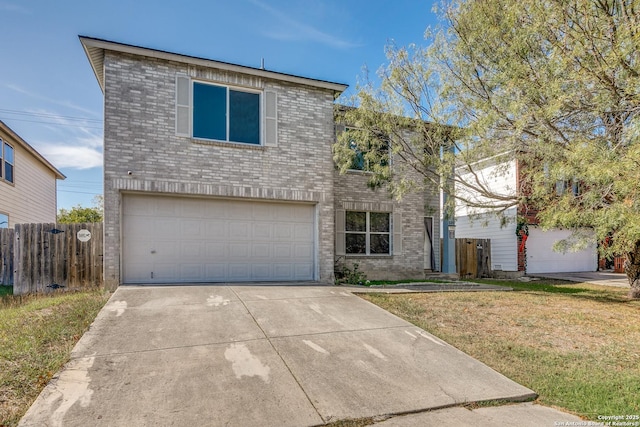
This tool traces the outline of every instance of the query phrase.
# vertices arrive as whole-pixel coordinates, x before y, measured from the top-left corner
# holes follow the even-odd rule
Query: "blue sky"
[[[68,178],[58,184],[58,208],[68,208],[77,204],[90,207],[93,196],[102,193],[102,128],[103,96],[78,39],[81,35],[250,66],[259,67],[262,57],[268,70],[349,84],[353,89],[365,66],[373,73],[385,63],[384,46],[393,40],[399,46],[425,43],[423,36],[426,28],[438,24],[432,9],[434,0],[322,0],[314,1],[252,0],[168,1],[128,0],[95,1],[91,0],[0,0],[1,33],[0,38],[0,118],[63,172]]]

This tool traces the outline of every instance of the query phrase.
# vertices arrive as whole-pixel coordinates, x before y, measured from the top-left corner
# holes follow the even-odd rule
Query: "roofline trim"
[[[94,58],[91,53],[91,49],[107,50],[184,63],[219,69],[234,72],[283,81],[300,84],[332,90],[339,93],[343,92],[348,86],[347,84],[339,83],[316,79],[297,76],[289,74],[272,71],[203,58],[180,54],[100,39],[80,35],[79,38],[95,73],[101,88],[104,93],[104,71],[101,64],[96,64]]]
[[[20,144],[24,148],[49,168],[56,175],[56,179],[64,180],[67,177],[63,174],[45,158],[14,131],[0,119],[0,128],[8,134]]]

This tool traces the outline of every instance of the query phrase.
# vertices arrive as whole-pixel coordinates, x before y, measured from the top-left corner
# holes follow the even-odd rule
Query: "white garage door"
[[[139,195],[123,195],[123,206],[122,251],[123,279],[125,283],[163,283],[314,280],[314,206],[305,204],[270,203],[232,200],[170,197]]]
[[[534,227],[529,227],[529,236],[526,243],[526,257],[527,261],[526,272],[531,274],[536,273],[571,272],[596,271],[597,267],[597,254],[595,245],[591,246],[584,250],[579,252],[554,252],[553,247],[554,243],[570,236],[571,232],[567,230],[554,230],[544,231]]]

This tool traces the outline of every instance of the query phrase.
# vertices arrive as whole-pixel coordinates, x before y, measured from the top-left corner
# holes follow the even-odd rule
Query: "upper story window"
[[[0,178],[7,182],[14,183],[14,148],[10,145],[0,139]]]
[[[243,91],[206,83],[193,82],[193,137],[214,140],[253,144],[259,145],[261,140],[260,111],[260,93]]]
[[[0,228],[8,228],[9,226],[9,219],[8,215],[0,213]]]
[[[362,144],[358,144],[356,140],[358,132],[352,128],[345,128],[349,139],[349,145],[354,154],[349,170],[366,171],[372,171],[375,164],[379,164],[385,167],[388,163],[389,151],[389,143],[388,138],[381,137],[373,143],[367,143],[368,149],[364,152],[361,147]],[[376,150],[375,160],[371,160],[366,154],[371,150]]]
[[[187,75],[178,74],[176,78],[176,134],[200,139],[225,142],[258,145],[277,146],[277,93],[269,89],[263,91],[231,87],[223,85],[200,81],[194,81]]]

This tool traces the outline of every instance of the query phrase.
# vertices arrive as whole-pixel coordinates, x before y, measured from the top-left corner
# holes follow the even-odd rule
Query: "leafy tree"
[[[356,142],[363,152],[378,133],[392,136],[392,165],[397,159],[403,167],[380,166],[372,171],[372,184],[385,183],[397,198],[407,191],[424,188],[426,182],[440,185],[452,196],[472,206],[491,208],[499,212],[518,204],[539,209],[538,217],[543,228],[561,227],[575,230],[573,238],[564,245],[578,247],[587,239],[579,231],[589,226],[600,242],[612,235],[612,244],[599,248],[604,256],[622,252],[627,255],[626,272],[631,285],[630,297],[640,298],[640,98],[640,0],[452,0],[439,6],[445,27],[428,34],[429,47],[387,48],[388,65],[380,71],[379,87],[366,79],[351,102],[361,108],[348,110],[344,119],[358,128],[363,137]],[[494,194],[477,172],[478,161],[494,156],[516,157],[526,177],[526,186],[508,194]],[[345,137],[340,137],[333,153],[337,163],[342,169],[350,156]],[[580,192],[559,192],[557,182],[572,183]],[[482,197],[469,201],[470,190]],[[369,161],[375,160],[375,150],[369,150]],[[440,181],[440,174],[450,179]]]
[[[68,210],[63,208],[59,209],[57,220],[58,223],[86,223],[103,222],[103,195],[98,195],[93,200],[94,206],[90,207],[83,207],[79,204]]]

